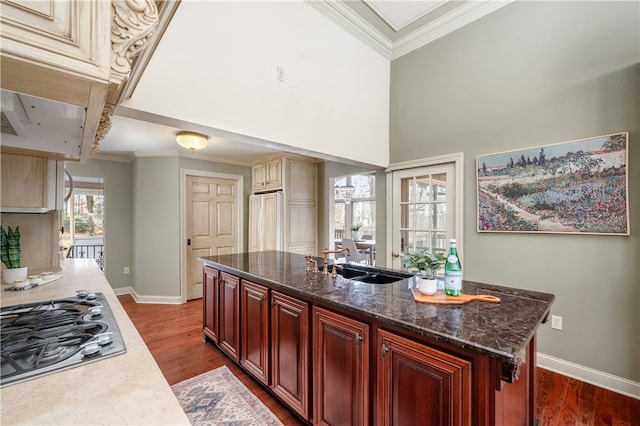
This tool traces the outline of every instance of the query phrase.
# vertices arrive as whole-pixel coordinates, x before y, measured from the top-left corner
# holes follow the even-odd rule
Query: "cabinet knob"
[[[381,349],[381,356],[384,357],[389,350],[389,348],[384,344],[382,344]]]
[[[356,337],[356,344],[358,345],[362,343],[363,339],[363,337],[359,334],[357,334]]]
[[[277,303],[275,299],[272,299],[271,302],[271,306],[276,306]]]

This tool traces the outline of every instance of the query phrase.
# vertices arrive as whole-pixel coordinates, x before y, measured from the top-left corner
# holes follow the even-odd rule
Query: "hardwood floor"
[[[195,376],[225,364],[285,425],[304,425],[301,421],[258,383],[245,373],[230,359],[212,344],[203,342],[202,321],[202,299],[194,300],[182,305],[136,304],[131,296],[123,295],[118,298],[141,335],[170,385]],[[537,392],[537,416],[540,420],[540,426],[586,425],[599,426],[607,425],[626,426],[640,425],[640,400],[635,399],[539,368],[537,372],[538,387]]]
[[[224,365],[228,367],[250,391],[260,399],[280,420],[286,426],[304,425],[299,419],[258,383],[240,369],[237,364],[211,343],[204,343],[202,327],[203,322],[202,299],[194,300],[182,305],[152,304],[137,304],[130,295],[117,296],[148,347],[169,384],[172,385]]]

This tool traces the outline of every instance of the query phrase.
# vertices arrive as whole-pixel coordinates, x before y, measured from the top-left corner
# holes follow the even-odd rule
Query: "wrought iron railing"
[[[95,259],[99,266],[101,270],[104,270],[104,245],[82,245],[77,244],[75,245],[71,245],[67,253],[66,258],[91,258]]]

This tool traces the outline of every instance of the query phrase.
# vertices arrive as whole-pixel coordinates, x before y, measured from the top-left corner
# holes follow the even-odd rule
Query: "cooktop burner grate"
[[[125,352],[126,348],[112,312],[102,293],[90,293],[82,290],[77,297],[66,298],[11,306],[0,309],[1,375],[1,386],[57,371],[82,365]]]

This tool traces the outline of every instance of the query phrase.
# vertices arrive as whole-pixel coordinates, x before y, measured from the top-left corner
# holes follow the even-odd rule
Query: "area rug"
[[[176,384],[171,387],[190,421],[193,426],[217,425],[234,426],[282,425],[278,418],[253,394],[246,388],[225,365],[216,369]]]

